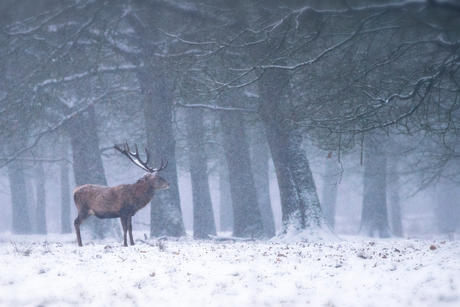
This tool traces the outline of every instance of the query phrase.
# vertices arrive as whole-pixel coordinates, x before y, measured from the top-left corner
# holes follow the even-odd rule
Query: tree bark
[[[270,186],[269,173],[269,149],[267,143],[266,144],[265,132],[261,123],[256,123],[251,130],[251,161],[254,177],[258,201],[261,213],[266,238],[271,238],[276,235],[275,224],[273,212],[271,204],[269,184]]]
[[[460,230],[460,192],[458,186],[447,180],[441,179],[437,190],[436,197],[437,201],[435,205],[435,212],[437,220],[437,225],[439,233],[447,236],[449,240],[454,240],[454,234]]]
[[[30,215],[27,197],[26,185],[25,182],[23,165],[16,160],[8,164],[8,169],[10,186],[12,207],[12,224],[13,232],[17,234],[28,234],[32,233],[32,229],[29,215]]]
[[[244,117],[237,113],[233,112],[222,112],[220,118],[223,131],[223,137],[224,149],[227,162],[232,203],[234,224],[233,229],[233,236],[238,237],[265,237],[260,209],[257,198],[257,194],[251,164],[250,155],[245,128]],[[240,99],[236,93],[225,93],[224,102],[225,106],[237,107],[234,103]]]
[[[45,173],[42,162],[35,162],[35,175],[36,197],[35,226],[35,232],[38,234],[47,234],[46,211],[46,200],[45,179],[46,181]]]
[[[332,159],[328,159],[325,163],[325,173],[323,177],[323,198],[321,206],[325,217],[332,229],[334,229],[335,225],[336,199],[337,197],[337,192],[338,184],[336,179],[339,171],[338,165],[336,160]]]
[[[228,172],[227,163],[224,157],[221,163],[219,178],[220,203],[220,231],[232,231],[234,222],[233,221],[233,214],[232,201],[230,187],[230,183],[228,177]]]
[[[207,158],[205,148],[205,128],[203,124],[203,109],[188,109],[186,120],[187,124],[187,136],[190,170],[192,187],[193,201],[193,222],[194,238],[209,239],[209,235],[216,235],[216,230],[208,180],[207,163]]]
[[[162,177],[169,181],[171,185],[169,189],[158,192],[151,202],[151,223],[150,234],[152,237],[167,236],[179,237],[185,235],[185,229],[183,224],[178,185],[178,179],[176,167],[175,148],[175,140],[173,130],[172,108],[173,102],[173,91],[172,80],[169,79],[167,74],[162,72],[167,69],[159,65],[150,69],[141,69],[138,74],[141,88],[145,98],[143,105],[147,139],[147,146],[151,154],[153,165],[159,165],[161,159],[168,160],[168,166],[162,172]]]
[[[278,235],[281,239],[287,235],[301,235],[315,239],[322,239],[322,235],[327,234],[333,235],[323,216],[317,194],[316,188],[306,154],[302,146],[302,139],[301,132],[295,125],[290,117],[295,117],[295,114],[289,114],[289,106],[286,99],[289,89],[289,77],[286,71],[277,69],[269,69],[264,72],[259,80],[259,91],[260,95],[259,114],[264,124],[266,134],[278,181],[282,210],[282,227]]]
[[[142,1],[137,1],[132,4],[139,10],[140,14],[128,14],[128,21],[136,32],[135,44],[141,51],[141,55],[126,54],[131,61],[139,66],[142,62],[145,66],[137,70],[137,76],[143,97],[143,107],[147,141],[147,146],[152,158],[150,164],[159,166],[161,159],[168,161],[168,166],[162,172],[162,177],[170,182],[170,189],[157,192],[151,203],[150,228],[150,237],[168,236],[179,237],[186,234],[183,222],[178,185],[178,179],[176,167],[175,142],[172,117],[173,105],[174,80],[170,73],[171,69],[168,65],[167,59],[155,55],[164,51],[158,28],[158,23],[166,17],[165,11],[158,9],[158,3],[154,2],[147,3]]]
[[[76,185],[79,186],[86,184],[90,184],[107,185],[105,174],[99,149],[99,139],[97,133],[95,114],[94,107],[88,107],[86,110],[71,119],[68,133],[70,137],[73,156],[73,168]],[[119,238],[121,234],[119,226],[115,219],[106,219],[100,220],[92,216],[83,223],[83,228],[95,238],[101,239],[110,236]]]
[[[387,202],[386,198],[387,188],[386,180],[387,174],[387,160],[386,156],[382,151],[378,151],[374,144],[370,142],[365,142],[364,177],[363,204],[360,230],[360,234],[365,236],[386,238],[390,236],[387,209]]]
[[[64,159],[60,164],[61,203],[61,233],[71,233],[72,231],[70,213],[71,215],[70,200],[70,191],[69,172],[68,151],[68,141],[61,133],[60,140],[61,154],[61,158]]]
[[[389,169],[389,189],[390,205],[391,227],[393,235],[399,237],[403,237],[402,214],[401,210],[400,189],[400,183],[398,171],[397,162],[390,162]]]

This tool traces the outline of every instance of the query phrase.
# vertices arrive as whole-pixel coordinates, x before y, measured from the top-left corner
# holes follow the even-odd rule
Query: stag
[[[150,153],[145,148],[146,156],[146,160],[144,163],[139,156],[137,146],[135,143],[135,152],[131,152],[126,142],[123,150],[115,143],[114,148],[130,159],[135,165],[148,172],[134,184],[123,184],[115,187],[111,187],[89,184],[77,187],[74,192],[74,200],[78,211],[78,215],[74,222],[77,237],[78,245],[82,246],[80,227],[81,223],[91,215],[101,219],[120,217],[122,225],[124,237],[124,246],[127,246],[127,232],[129,231],[130,244],[134,245],[132,233],[132,217],[138,211],[146,206],[154,196],[155,190],[168,189],[171,183],[156,174],[167,166],[162,159],[160,167],[154,169],[149,166]]]

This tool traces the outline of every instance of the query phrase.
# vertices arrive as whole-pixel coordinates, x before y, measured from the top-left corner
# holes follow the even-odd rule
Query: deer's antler
[[[145,162],[140,158],[137,146],[135,143],[135,152],[131,152],[127,142],[125,143],[124,144],[124,149],[122,149],[116,144],[114,144],[114,148],[127,157],[135,164],[142,169],[146,171],[151,173],[163,170],[168,165],[168,161],[167,160],[165,165],[162,159],[161,160],[161,165],[157,168],[154,169],[148,165],[150,158],[150,154],[146,147],[145,149],[146,155],[146,160]]]

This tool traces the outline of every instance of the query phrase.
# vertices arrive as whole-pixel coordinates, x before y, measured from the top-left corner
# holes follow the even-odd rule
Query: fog
[[[444,236],[452,240],[459,228],[460,139],[459,76],[460,8],[456,1],[382,1],[373,6],[364,1],[295,1],[282,5],[277,1],[258,2],[208,1],[165,1],[143,2],[63,1],[46,0],[40,1],[4,1],[0,6],[0,50],[2,73],[0,80],[0,232],[23,235],[73,232],[73,220],[84,221],[91,215],[120,218],[125,224],[110,219],[82,222],[91,238],[119,237],[123,224],[126,236],[133,218],[133,227],[150,238],[190,236],[199,240],[220,237],[309,241],[339,240],[340,235],[387,238]],[[87,184],[114,187],[123,184],[133,184],[98,194],[75,207],[72,190]],[[171,183],[166,191],[144,182],[143,171],[154,173]],[[116,205],[99,207],[95,199],[109,195]],[[85,195],[103,190],[92,187]],[[166,160],[168,167],[157,170]],[[125,150],[112,149],[115,143]]]
[[[440,201],[458,203],[458,189],[457,185],[440,183],[412,195],[414,189],[410,187],[403,188],[401,194],[401,201],[403,232],[405,238],[428,238],[441,237],[447,239],[453,236],[436,212]],[[350,173],[346,171],[337,175],[338,183],[337,205],[335,219],[335,233],[339,235],[357,235],[359,231],[362,207],[362,171]],[[51,164],[46,164],[46,194],[47,200],[46,207],[47,233],[61,233],[60,215],[61,203],[59,169]],[[106,172],[109,186],[114,186],[127,183],[133,183],[143,175],[142,171],[127,163],[118,166],[113,164],[110,159],[104,159],[104,168]],[[183,220],[187,233],[191,236],[193,232],[193,205],[190,175],[184,171],[179,178],[179,187]],[[7,178],[3,172],[0,183],[1,188],[0,209],[0,232],[12,232],[12,215],[10,188]],[[277,232],[281,226],[281,207],[276,176],[272,164],[270,164],[270,197]],[[219,181],[216,175],[211,174],[209,181],[213,206],[213,211],[217,229],[220,230],[220,204]],[[148,233],[150,221],[150,206],[147,206],[134,216],[134,229]],[[325,169],[320,162],[312,165],[315,181],[318,191],[323,191],[323,180],[321,175]],[[35,205],[34,186],[31,185],[29,214],[32,222]],[[77,211],[71,198],[71,221],[77,217]],[[71,179],[72,191],[76,184]],[[319,194],[320,202],[324,195]],[[228,231],[222,234],[231,235]],[[455,239],[455,229],[453,235]]]
[[[460,300],[459,245],[460,219],[460,2],[452,0],[346,0],[279,1],[183,0],[126,1],[122,0],[1,0],[0,9],[0,306],[151,306],[263,306],[457,306]]]

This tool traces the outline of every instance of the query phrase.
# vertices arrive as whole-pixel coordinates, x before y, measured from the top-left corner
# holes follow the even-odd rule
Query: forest
[[[244,239],[274,239],[284,242],[333,241],[342,234],[385,238],[437,234],[453,239],[460,223],[460,1],[340,0],[313,1],[244,0],[151,0],[112,1],[88,0],[2,0],[0,10],[0,231],[23,235],[74,232],[73,222],[77,215],[73,199],[73,188],[89,183],[112,186],[136,182],[144,173],[113,148],[115,144],[136,144],[144,161],[147,148],[152,168],[167,160],[168,164],[160,173],[170,184],[170,189],[158,191],[150,204],[133,218],[133,228],[152,238],[189,236],[203,240],[225,236]],[[109,237],[122,238],[119,220],[90,218],[82,224],[84,241]]]

